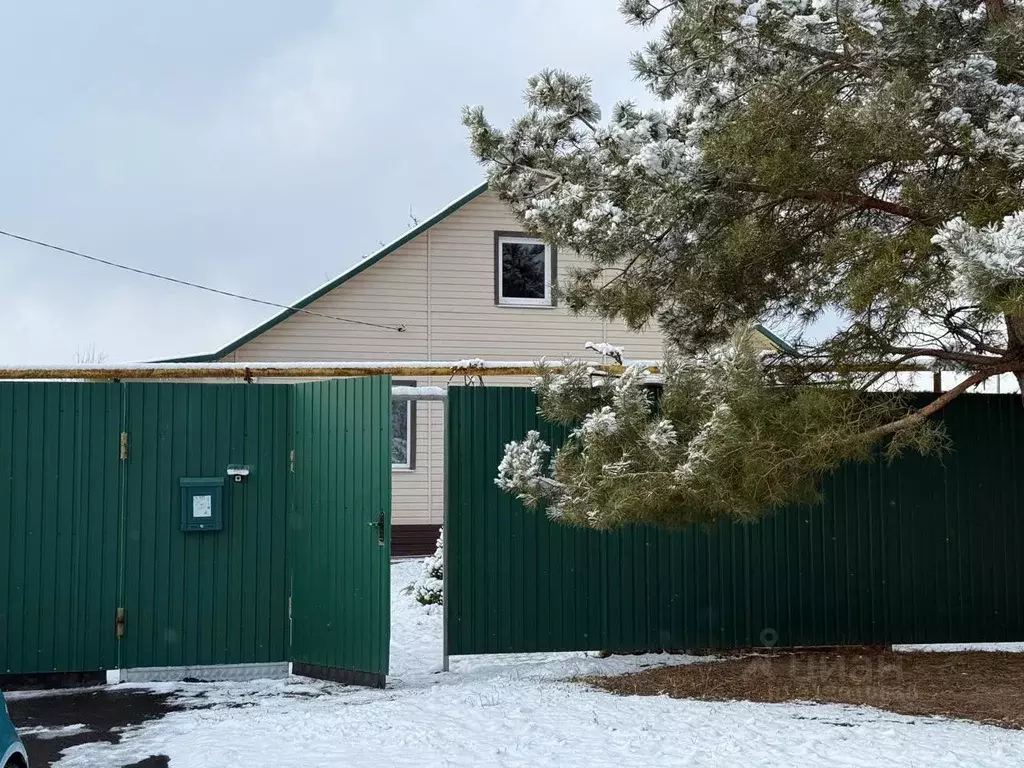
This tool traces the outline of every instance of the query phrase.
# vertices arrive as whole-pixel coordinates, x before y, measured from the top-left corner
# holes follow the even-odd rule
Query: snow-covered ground
[[[418,575],[420,563],[408,562],[393,566],[392,674],[386,691],[352,688],[303,679],[227,684],[152,686],[160,691],[172,690],[192,707],[124,731],[120,744],[86,744],[67,749],[61,768],[124,765],[157,753],[169,755],[171,768],[355,766],[709,766],[720,768],[855,766],[1024,766],[1024,732],[933,718],[906,717],[871,709],[828,705],[782,705],[674,700],[663,697],[619,697],[565,681],[576,674],[625,672],[654,664],[694,662],[684,657],[619,657],[603,660],[580,654],[455,658],[450,673],[441,674],[441,611],[421,607],[400,590]]]
[[[1024,652],[1024,643],[958,643],[911,645],[893,645],[894,650],[908,652],[953,652],[972,651],[995,652],[1010,652],[1019,653]]]

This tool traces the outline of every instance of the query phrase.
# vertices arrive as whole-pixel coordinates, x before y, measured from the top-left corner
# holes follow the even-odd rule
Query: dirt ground
[[[872,649],[826,649],[739,655],[711,662],[660,668],[622,676],[581,678],[582,682],[622,695],[655,695],[705,700],[743,700],[774,703],[792,701],[808,701],[871,706],[906,715],[934,715],[964,719],[1016,729],[1024,729],[1024,654],[999,652],[911,653]]]
[[[21,696],[16,694],[8,698],[8,707],[12,721],[22,734],[32,768],[47,768],[58,761],[63,750],[74,745],[98,741],[116,743],[120,738],[120,731],[126,727],[162,717],[166,713],[178,708],[169,695],[140,690],[108,688],[92,688],[81,690],[66,690]],[[154,755],[132,764],[132,768],[166,768],[168,764],[167,756]],[[62,735],[59,729],[78,725],[85,727]]]

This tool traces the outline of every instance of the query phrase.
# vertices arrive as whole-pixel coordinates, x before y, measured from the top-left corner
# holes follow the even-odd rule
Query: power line
[[[401,332],[405,330],[404,326],[391,326],[325,314],[299,307],[277,303],[219,289],[118,263],[42,241],[19,235],[8,231],[0,230],[0,235],[20,241],[79,257],[96,263],[144,276],[232,298],[336,321],[379,328]]]

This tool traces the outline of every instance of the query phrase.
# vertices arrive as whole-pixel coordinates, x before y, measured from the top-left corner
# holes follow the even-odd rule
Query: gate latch
[[[385,515],[381,511],[376,522],[370,522],[366,524],[372,527],[377,526],[378,544],[384,546],[386,538],[385,533]]]

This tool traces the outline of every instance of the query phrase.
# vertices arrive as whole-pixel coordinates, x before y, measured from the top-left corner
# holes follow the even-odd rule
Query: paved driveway
[[[58,691],[7,693],[11,718],[21,733],[33,768],[46,768],[56,763],[63,749],[79,744],[97,742],[118,743],[122,729],[158,718],[178,708],[170,694],[120,687]],[[129,765],[139,768],[166,768],[169,759],[162,755],[154,755]]]

